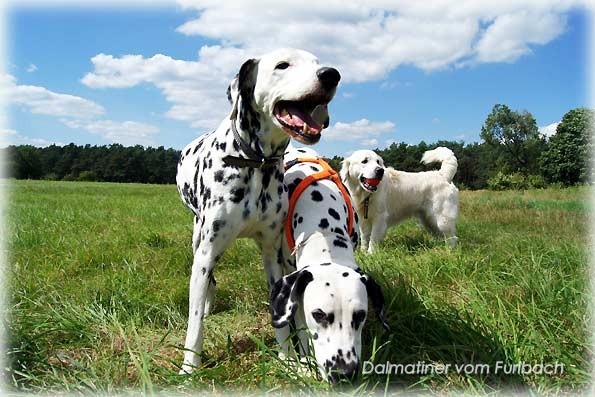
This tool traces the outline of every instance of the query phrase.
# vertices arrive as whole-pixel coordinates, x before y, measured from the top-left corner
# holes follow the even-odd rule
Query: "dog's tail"
[[[457,160],[453,152],[449,149],[445,147],[437,147],[437,148],[424,152],[421,162],[425,164],[428,164],[436,162],[441,162],[441,167],[438,172],[446,179],[451,182],[457,170],[458,164]]]

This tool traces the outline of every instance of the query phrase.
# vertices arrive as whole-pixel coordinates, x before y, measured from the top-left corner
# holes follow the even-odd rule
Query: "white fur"
[[[422,158],[423,163],[442,162],[440,170],[414,173],[401,171],[385,166],[381,156],[370,150],[358,150],[342,162],[341,177],[353,198],[360,218],[361,248],[373,254],[376,246],[384,239],[388,227],[393,226],[410,217],[417,217],[423,226],[429,231],[444,238],[451,247],[457,245],[456,224],[458,213],[458,190],[452,182],[457,166],[457,159],[449,148],[441,147],[425,152]],[[375,178],[379,169],[383,169],[384,173],[376,191],[372,192],[363,187],[360,178]],[[364,200],[369,197],[368,218],[364,217]]]

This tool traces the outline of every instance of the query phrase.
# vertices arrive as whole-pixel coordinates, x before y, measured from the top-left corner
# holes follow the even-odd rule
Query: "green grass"
[[[187,316],[187,293],[191,262],[190,242],[192,220],[189,212],[182,206],[174,186],[69,182],[4,181],[10,191],[5,234],[10,254],[6,275],[10,284],[8,315],[10,382],[15,389],[28,392],[88,392],[112,394],[139,390],[149,394],[162,391],[181,394],[230,391],[258,394],[265,392],[334,392],[330,386],[314,378],[296,374],[276,358],[274,336],[268,313],[266,284],[257,247],[250,240],[239,240],[225,253],[215,272],[218,284],[213,315],[206,319],[204,367],[191,376],[178,376]],[[496,362],[564,363],[563,375],[466,375],[453,372],[443,375],[362,376],[353,387],[340,389],[349,394],[369,394],[390,391],[412,391],[485,393],[512,391],[545,393],[580,392],[588,386],[592,348],[589,339],[588,219],[590,212],[587,187],[513,192],[461,191],[458,247],[451,250],[410,221],[392,229],[381,249],[373,257],[358,253],[359,264],[384,288],[391,331],[386,334],[372,316],[364,329],[364,356],[378,363],[479,363],[494,366]]]

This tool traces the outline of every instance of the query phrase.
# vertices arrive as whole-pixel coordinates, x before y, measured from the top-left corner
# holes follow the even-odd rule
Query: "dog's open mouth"
[[[362,176],[360,178],[360,182],[363,188],[368,191],[371,192],[375,192],[377,189],[378,184],[381,182],[381,178],[366,178]]]
[[[312,114],[315,108],[320,104],[313,101],[306,100],[300,101],[289,101],[281,100],[275,105],[274,114],[276,118],[283,128],[289,135],[300,143],[309,144],[317,143],[320,139],[323,126],[313,119]]]

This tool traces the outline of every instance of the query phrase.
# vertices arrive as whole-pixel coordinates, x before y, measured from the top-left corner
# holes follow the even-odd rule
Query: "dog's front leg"
[[[359,225],[361,240],[360,248],[363,252],[364,251],[368,250],[369,243],[372,230],[372,221],[371,223],[369,219],[361,219]]]
[[[263,263],[267,280],[269,294],[276,282],[283,277],[283,262],[284,260],[283,251],[281,247],[282,243],[283,233],[280,233],[274,237],[275,241],[274,245],[265,244],[262,248]],[[288,326],[280,328],[275,328],[275,337],[280,346],[283,353],[287,356],[289,349],[289,342],[290,330]]]
[[[217,255],[224,250],[224,247],[216,247],[206,239],[199,245],[196,243],[192,268],[189,290],[189,312],[187,332],[185,342],[184,360],[180,374],[191,373],[196,367],[200,365],[200,354],[202,350],[203,334],[203,327],[205,311],[205,303],[209,289],[210,277],[216,262]]]
[[[191,373],[201,362],[199,354],[202,352],[203,327],[205,301],[207,296],[209,281],[208,272],[212,269],[214,264],[207,255],[203,255],[197,252],[195,255],[192,270],[189,293],[189,311],[188,324],[185,342],[184,360],[180,374]]]
[[[385,237],[387,229],[387,224],[386,220],[389,214],[386,213],[381,213],[378,217],[377,221],[373,223],[370,238],[368,249],[368,253],[372,254],[375,250],[378,245],[382,242]]]

